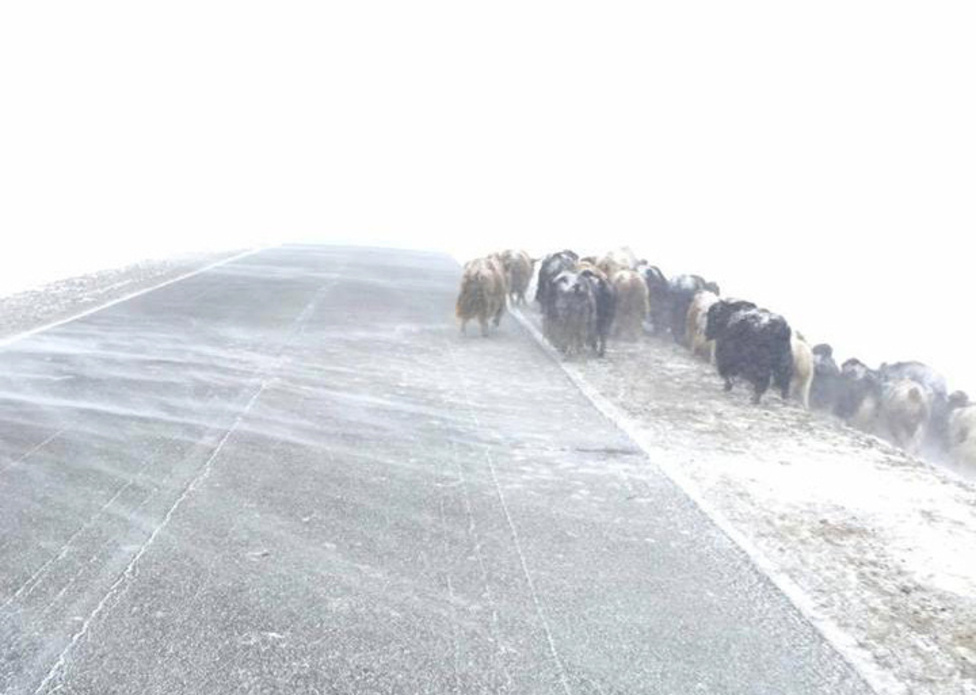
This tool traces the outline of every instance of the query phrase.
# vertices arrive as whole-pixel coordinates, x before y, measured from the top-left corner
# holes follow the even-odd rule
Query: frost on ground
[[[884,691],[927,694],[976,693],[976,491],[973,484],[849,428],[825,414],[807,412],[769,392],[760,407],[749,404],[750,389],[741,384],[729,395],[712,368],[669,341],[646,337],[635,343],[611,342],[605,360],[567,361],[566,367],[633,420],[655,462],[685,484],[779,572],[806,594],[813,616],[843,631],[856,645],[855,659],[888,676],[879,684]],[[529,308],[522,314],[538,327],[538,313]]]
[[[64,279],[36,288],[0,297],[0,339],[44,325],[55,322],[199,269],[234,255],[240,251],[190,254],[159,260],[147,260],[127,266]]]

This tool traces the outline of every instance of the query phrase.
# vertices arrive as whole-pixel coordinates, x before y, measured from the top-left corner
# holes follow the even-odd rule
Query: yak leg
[[[753,385],[754,387],[754,394],[752,400],[752,404],[759,404],[764,393],[768,390],[770,382],[770,378],[767,374],[766,376],[756,379]]]
[[[791,385],[790,380],[781,375],[776,378],[776,385],[779,387],[782,399],[784,400],[788,400],[790,393]]]

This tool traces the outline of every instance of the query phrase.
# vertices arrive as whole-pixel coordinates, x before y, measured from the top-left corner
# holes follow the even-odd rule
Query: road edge
[[[130,293],[64,318],[35,327],[0,339],[0,348],[4,348],[30,337],[46,331],[91,315],[103,310],[197,275],[242,258],[276,247],[278,245],[268,245],[247,250],[219,260],[162,282]]]
[[[851,668],[862,678],[869,688],[879,695],[903,695],[909,693],[908,688],[875,663],[872,655],[833,621],[819,612],[810,596],[788,575],[776,567],[772,561],[748,539],[715,507],[705,499],[693,481],[676,466],[661,457],[637,422],[596,390],[575,370],[562,357],[517,307],[509,307],[509,312],[529,334],[540,348],[556,363],[567,377],[601,414],[634,442],[649,460],[661,470],[669,480],[691,499],[710,521],[716,525],[788,599],[800,613]]]

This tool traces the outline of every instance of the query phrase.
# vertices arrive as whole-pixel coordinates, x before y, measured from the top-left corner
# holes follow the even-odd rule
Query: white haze
[[[343,241],[444,249],[465,257],[504,246],[524,246],[534,254],[566,246],[593,253],[626,243],[669,273],[694,272],[719,280],[725,290],[779,310],[814,341],[830,340],[843,358],[854,353],[869,361],[921,359],[946,372],[953,385],[976,390],[969,326],[976,161],[976,10],[969,2],[675,3],[363,3],[4,3],[0,9],[0,221],[0,291],[152,256],[291,240]]]

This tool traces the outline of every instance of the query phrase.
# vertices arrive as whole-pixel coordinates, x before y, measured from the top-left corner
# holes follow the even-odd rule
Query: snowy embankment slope
[[[819,413],[810,413],[769,393],[760,407],[751,406],[744,386],[727,395],[713,369],[670,342],[647,337],[635,343],[611,342],[606,359],[563,362],[566,372],[612,416],[647,450],[652,460],[690,493],[759,563],[883,693],[976,693],[976,499],[973,485]],[[532,326],[539,327],[537,311],[527,308],[521,315]]]
[[[147,260],[121,267],[66,278],[26,290],[0,295],[0,340],[84,313],[161,284],[169,282],[244,252],[238,249],[228,251],[186,254],[161,259]]]

